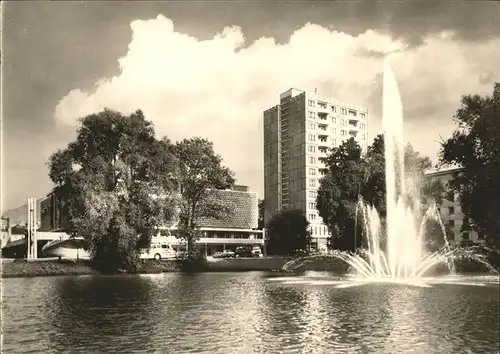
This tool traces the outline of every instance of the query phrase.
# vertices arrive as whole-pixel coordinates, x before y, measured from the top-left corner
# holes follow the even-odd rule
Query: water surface
[[[141,276],[98,276],[19,278],[3,279],[3,353],[120,353],[371,353],[493,353],[498,350],[500,334],[499,281],[462,280],[460,284],[435,284],[427,288],[397,284],[368,284],[361,286],[338,288],[334,279],[324,273],[310,273],[307,277],[274,279],[265,273],[215,273],[188,275],[178,273]]]

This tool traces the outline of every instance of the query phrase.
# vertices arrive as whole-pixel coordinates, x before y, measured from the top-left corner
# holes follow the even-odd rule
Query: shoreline
[[[161,260],[143,260],[135,273],[113,273],[117,275],[126,274],[154,274],[178,272],[192,273],[215,272],[238,272],[261,271],[281,271],[281,267],[294,258],[274,256],[276,257],[245,258],[213,259],[196,264],[188,268],[179,259]],[[60,260],[52,258],[51,259],[23,260],[2,259],[1,278],[24,278],[54,276],[101,275],[105,274],[91,267],[90,260]],[[296,270],[301,271],[333,271],[337,273],[348,273],[347,265],[340,261],[333,259],[325,261],[325,259],[317,259],[304,264]],[[458,262],[456,270],[461,273],[482,273],[485,272],[476,266],[466,265]],[[436,267],[436,273],[447,272],[441,267]],[[431,276],[436,274],[428,274]]]
[[[188,269],[184,267],[181,260],[143,260],[137,272],[131,273],[114,273],[117,274],[152,274],[178,272],[189,272],[193,273],[212,272],[238,272],[261,271],[278,271],[289,261],[294,258],[288,257],[280,257],[243,258],[220,259],[210,260],[194,265]],[[92,268],[89,260],[82,260],[78,261],[74,260],[43,259],[35,260],[18,260],[2,259],[1,278],[20,278],[50,276],[79,275],[98,275],[105,274]],[[329,270],[346,271],[346,266],[338,262],[324,262],[324,260],[318,260],[308,263],[300,268],[304,270],[311,270],[322,271]]]

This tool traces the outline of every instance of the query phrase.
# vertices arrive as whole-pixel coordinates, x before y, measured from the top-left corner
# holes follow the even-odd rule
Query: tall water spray
[[[383,84],[383,122],[385,149],[385,166],[387,202],[387,252],[390,274],[393,277],[404,275],[406,277],[414,270],[415,264],[420,256],[421,244],[419,234],[416,229],[416,216],[413,209],[417,204],[415,192],[409,189],[406,179],[413,177],[406,174],[404,160],[404,146],[403,109],[401,97],[394,73],[391,66],[391,56],[387,56],[384,61]],[[414,183],[410,184],[412,188]]]

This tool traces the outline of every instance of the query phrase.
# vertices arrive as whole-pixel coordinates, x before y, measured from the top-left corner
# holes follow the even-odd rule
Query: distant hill
[[[10,218],[10,225],[23,224],[27,222],[28,211],[27,202],[25,204],[13,209],[3,211],[2,217],[6,217]],[[40,221],[41,213],[41,206],[40,208],[41,201],[46,198],[39,198],[37,201],[37,221]]]

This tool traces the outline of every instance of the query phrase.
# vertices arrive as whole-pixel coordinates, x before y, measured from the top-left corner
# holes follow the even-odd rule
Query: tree
[[[264,216],[265,204],[265,200],[263,199],[258,201],[258,229],[261,230],[265,227]]]
[[[200,221],[204,218],[210,218],[221,219],[234,212],[234,205],[230,205],[222,199],[214,190],[231,188],[234,184],[233,172],[223,165],[221,156],[214,152],[213,144],[205,139],[196,137],[183,140],[175,145],[174,152],[178,159],[179,167],[179,183],[181,199],[178,224],[179,236],[186,241],[189,254],[193,256],[195,249],[195,243],[200,236],[199,227]]]
[[[485,235],[487,242],[492,246],[500,248],[500,220],[497,215],[500,208],[500,83],[495,83],[492,96],[468,95],[461,97],[461,106],[453,117],[457,127],[450,138],[442,142],[440,154],[440,164],[445,165],[460,166],[461,170],[456,172],[450,184],[451,189],[459,195],[460,204],[464,214],[464,224],[468,224],[479,233]]]
[[[356,210],[356,204],[365,184],[367,180],[367,170],[366,162],[363,160],[361,148],[352,137],[342,143],[339,147],[333,148],[326,161],[327,169],[326,175],[320,179],[320,184],[317,195],[316,206],[320,216],[328,227],[332,236],[329,240],[329,246],[334,248],[343,249],[352,249],[355,247],[353,237],[355,224]],[[357,248],[362,238],[359,238]],[[361,227],[361,223],[357,226]]]
[[[311,239],[309,228],[309,223],[302,210],[296,209],[285,209],[272,217],[267,226],[267,232],[269,239],[267,245],[267,252],[271,255],[293,255],[300,251],[306,251],[309,247]]]
[[[154,128],[151,122],[147,121],[141,111],[137,111],[128,116],[106,109],[104,111],[81,118],[75,141],[69,143],[66,149],[55,152],[49,159],[49,175],[55,186],[55,191],[62,202],[64,212],[68,219],[67,230],[73,236],[78,235],[84,237],[95,266],[103,271],[114,272],[120,269],[131,271],[137,270],[140,249],[149,247],[151,239],[158,227],[174,217],[176,202],[176,161],[167,140],[159,141],[155,138]]]
[[[446,242],[446,238],[449,242],[453,237],[453,233],[448,225],[442,225],[437,219],[433,218],[428,218],[425,222],[423,243],[426,250],[433,252],[438,250],[444,246]]]

